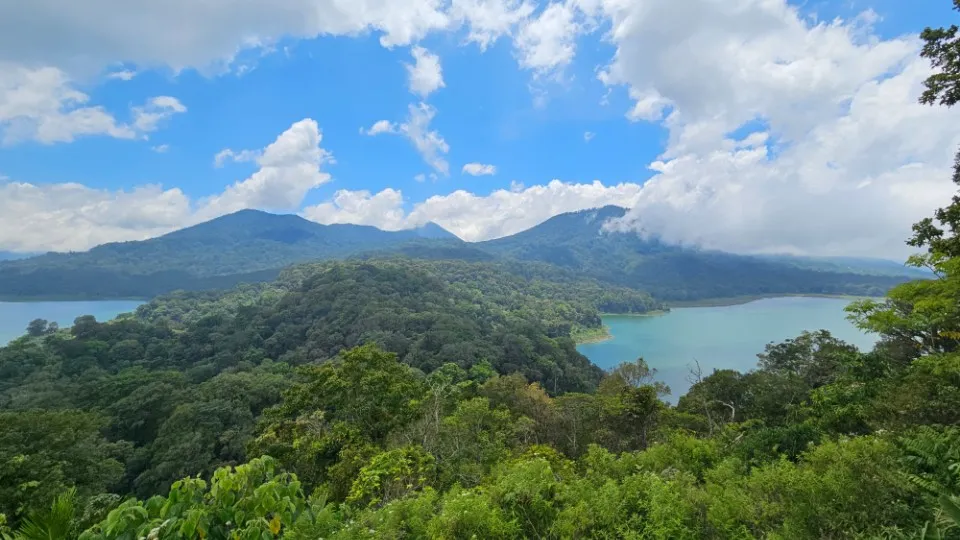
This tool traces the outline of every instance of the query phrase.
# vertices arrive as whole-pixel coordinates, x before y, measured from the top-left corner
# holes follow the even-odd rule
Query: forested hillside
[[[433,223],[413,230],[389,232],[358,225],[320,225],[292,215],[275,215],[257,211],[243,211],[146,241],[106,244],[81,253],[51,254],[0,263],[0,298],[45,299],[149,298],[176,290],[226,289],[238,284],[272,281],[289,264],[333,259],[382,257],[387,254],[430,260],[496,261],[517,270],[534,261],[539,273],[569,274],[614,285],[646,291],[661,300],[678,301],[780,294],[834,294],[879,296],[895,284],[905,281],[908,271],[865,272],[817,259],[769,259],[671,246],[630,233],[604,232],[603,223],[623,215],[624,208],[610,207],[559,215],[531,229],[503,239],[477,243],[465,243]]]
[[[417,240],[457,240],[455,236],[434,224],[411,230],[388,232],[370,226],[350,225],[321,225],[293,215],[276,215],[254,210],[244,210],[150,240],[105,244],[85,252],[71,253],[51,253],[0,264],[0,297],[21,298],[108,298],[127,297],[148,298],[178,289],[197,290],[232,287],[236,284],[269,281],[277,277],[282,268],[295,263],[326,259],[338,259],[366,251],[394,246]]]
[[[0,350],[0,537],[18,540],[483,538],[768,539],[960,539],[960,191],[947,205],[914,226],[912,265],[931,269],[935,278],[899,284],[882,300],[861,300],[847,308],[852,320],[881,339],[872,351],[861,351],[819,330],[759,350],[756,370],[692,372],[693,388],[673,407],[660,400],[668,391],[640,358],[603,374],[574,350],[573,332],[598,325],[598,308],[611,301],[624,310],[644,311],[658,306],[646,295],[592,281],[529,279],[499,264],[395,259],[334,262],[293,267],[271,284],[244,285],[228,292],[180,293],[156,300],[132,314],[104,324],[83,316],[68,330],[31,322],[28,334]],[[920,102],[954,106],[960,99],[960,41],[954,28],[924,31],[924,54],[938,68]],[[960,153],[954,181],[960,186]]]
[[[890,273],[866,273],[820,261],[818,265],[812,264],[818,259],[807,259],[805,267],[793,259],[755,257],[683,247],[664,243],[654,238],[645,238],[633,232],[608,231],[605,224],[624,215],[627,209],[612,206],[558,215],[533,228],[509,237],[476,244],[480,249],[516,260],[547,263],[610,283],[645,290],[662,300],[685,301],[709,298],[725,298],[750,295],[792,294],[842,294],[879,297],[890,287],[905,280],[906,270],[897,275]]]
[[[180,293],[155,300],[132,315],[105,324],[82,316],[71,329],[51,330],[38,320],[27,335],[0,350],[0,510],[19,539],[53,531],[53,538],[401,538],[575,538],[588,536],[674,538],[916,538],[924,530],[957,537],[949,518],[960,488],[956,472],[960,414],[958,259],[933,255],[941,278],[901,285],[886,303],[860,302],[850,311],[863,327],[884,335],[876,350],[863,353],[821,331],[766,348],[755,371],[703,373],[675,408],[658,399],[668,392],[640,359],[603,374],[575,351],[571,331],[599,324],[596,307],[613,300],[636,312],[657,307],[647,296],[590,282],[567,284],[522,278],[488,263],[430,262],[401,259],[327,263],[295,267],[272,284],[246,285],[225,293]]]
[[[556,392],[594,390],[602,374],[574,349],[571,333],[601,326],[597,308],[614,302],[619,310],[641,312],[659,307],[647,296],[631,290],[606,288],[587,281],[565,285],[517,277],[489,265],[454,262],[434,263],[398,260],[317,264],[292,268],[276,283],[246,286],[224,293],[180,293],[143,305],[135,315],[104,324],[83,316],[68,330],[49,330],[41,321],[31,325],[29,334],[0,350],[0,442],[0,513],[19,520],[28,501],[43,501],[65,485],[77,484],[83,496],[105,489],[144,496],[164,491],[181,476],[212,472],[217,466],[242,461],[264,408],[279,403],[282,391],[301,378],[293,368],[320,363],[361,345],[373,344],[394,355],[418,380],[448,363],[477,377],[489,377],[498,372],[519,374]],[[75,465],[87,468],[82,479],[70,476]],[[47,448],[24,463],[16,457]]]

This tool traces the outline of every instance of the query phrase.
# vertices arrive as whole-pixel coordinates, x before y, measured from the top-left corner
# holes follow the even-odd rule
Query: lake
[[[641,316],[603,316],[613,338],[603,342],[579,345],[577,349],[599,367],[607,369],[642,356],[652,368],[657,368],[657,379],[668,384],[672,391],[669,401],[674,402],[689,389],[689,368],[695,360],[699,362],[705,376],[715,369],[733,369],[743,372],[756,367],[757,357],[767,343],[795,337],[805,330],[827,329],[836,337],[864,349],[872,348],[877,336],[863,333],[845,319],[844,309],[851,300],[832,298],[797,297],[766,298],[733,306],[676,308],[663,315]]]
[[[39,318],[58,323],[62,327],[68,327],[72,325],[75,318],[82,315],[93,315],[100,322],[115,318],[118,314],[134,311],[143,301],[117,300],[115,301],[82,301],[60,302],[0,302],[0,346],[26,333],[26,328],[29,322]]]

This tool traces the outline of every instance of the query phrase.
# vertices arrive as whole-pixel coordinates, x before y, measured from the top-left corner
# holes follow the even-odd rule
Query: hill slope
[[[194,290],[229,287],[237,283],[268,280],[276,277],[280,269],[294,263],[325,259],[338,259],[367,250],[388,248],[416,240],[433,239],[460,242],[455,236],[432,222],[418,229],[391,232],[360,225],[322,225],[294,215],[278,215],[252,210],[244,210],[149,240],[105,244],[81,253],[52,253],[0,264],[0,297],[147,297],[178,289]]]
[[[479,248],[502,256],[521,260],[543,262],[572,270],[603,281],[646,290],[658,298],[668,300],[688,300],[755,295],[784,294],[838,294],[879,295],[892,285],[907,280],[904,276],[871,275],[846,271],[844,267],[836,266],[836,271],[800,266],[792,262],[681,247],[627,233],[607,232],[602,227],[608,220],[624,216],[626,209],[614,206],[558,215],[535,227],[512,236],[476,244]]]
[[[327,259],[378,258],[388,255],[431,260],[499,261],[514,274],[563,282],[585,277],[620,286],[646,290],[659,299],[675,301],[776,294],[837,294],[878,295],[905,279],[906,271],[894,276],[889,266],[880,271],[850,271],[851,265],[818,259],[764,258],[697,250],[646,239],[631,233],[613,233],[602,230],[605,221],[624,215],[625,209],[612,206],[558,215],[533,228],[502,239],[468,244],[432,222],[418,229],[391,232],[361,225],[321,225],[293,215],[276,215],[248,209],[145,241],[104,244],[82,253],[52,253],[20,260],[0,262],[0,298],[94,298],[151,297],[177,289],[198,290],[229,287],[238,283],[269,281],[291,264]]]

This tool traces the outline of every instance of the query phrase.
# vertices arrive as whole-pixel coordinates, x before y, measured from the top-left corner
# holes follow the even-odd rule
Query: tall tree
[[[960,29],[955,23],[949,27],[927,28],[921,33],[921,39],[925,42],[920,55],[929,60],[936,72],[924,81],[925,90],[918,101],[928,105],[938,104],[951,107],[957,104],[960,98]],[[953,196],[951,204],[936,211],[933,218],[926,218],[913,226],[914,234],[908,243],[916,247],[927,247],[931,253],[947,257],[960,256],[960,193]],[[953,182],[960,187],[960,152],[958,152],[954,166]],[[960,0],[953,0],[955,10],[960,11]]]

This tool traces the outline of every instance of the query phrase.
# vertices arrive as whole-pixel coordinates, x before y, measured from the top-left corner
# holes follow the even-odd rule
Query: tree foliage
[[[695,539],[960,538],[960,287],[949,214],[937,214],[942,230],[920,223],[913,243],[930,251],[911,262],[931,266],[936,279],[899,284],[884,300],[852,304],[850,318],[882,339],[872,351],[860,351],[823,331],[812,331],[760,351],[755,371],[693,372],[693,385],[674,407],[661,400],[668,390],[641,358],[602,373],[576,352],[571,335],[579,328],[598,328],[598,308],[606,301],[641,311],[650,308],[649,296],[592,282],[547,280],[483,263],[370,259],[294,267],[276,282],[219,293],[180,293],[156,300],[131,317],[103,323],[85,316],[63,331],[36,321],[25,336],[0,349],[0,538],[118,539],[601,538]],[[954,104],[956,29],[925,32],[925,53],[946,76],[933,76],[923,100]],[[549,256],[571,256],[558,248]]]

